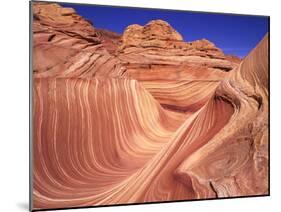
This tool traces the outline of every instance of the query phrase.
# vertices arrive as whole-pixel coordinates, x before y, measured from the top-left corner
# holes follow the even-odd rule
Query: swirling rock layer
[[[210,41],[204,39],[192,42],[184,42],[180,34],[166,22],[159,20],[150,21],[146,26],[135,25],[129,26],[121,37],[117,34],[101,29],[95,29],[90,22],[79,16],[72,8],[63,8],[57,4],[33,3],[34,18],[33,27],[33,136],[33,209],[91,206],[134,203],[255,195],[263,195],[268,193],[268,39],[267,35],[243,61],[238,58],[226,55]]]

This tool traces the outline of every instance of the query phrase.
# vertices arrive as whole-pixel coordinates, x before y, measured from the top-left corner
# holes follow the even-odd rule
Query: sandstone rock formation
[[[97,34],[97,36],[99,36],[101,40],[101,42],[105,48],[106,48],[109,53],[114,54],[119,45],[121,45],[121,35],[120,35],[117,33],[113,32],[103,29],[98,29],[96,28],[95,30]]]
[[[111,76],[118,76],[123,72],[119,65],[119,60],[110,53],[116,44],[115,43],[118,36],[113,33],[109,34],[99,30],[95,30],[91,24],[75,13],[73,9],[62,8],[57,4],[36,3],[33,7],[34,14],[33,31],[33,52],[34,58],[33,63],[34,77],[91,77],[96,75]],[[115,41],[110,42],[108,41],[110,36],[114,37]],[[105,67],[106,71],[101,71],[100,67]],[[67,13],[66,11],[72,11]]]
[[[241,61],[237,57],[226,55],[211,42],[205,39],[191,42],[183,41],[182,36],[165,21],[155,19],[144,26],[136,25],[128,26],[121,37],[117,34],[101,29],[97,29],[70,8],[63,8],[57,4],[33,3],[34,20],[33,25],[33,174],[33,209],[60,208],[180,200],[268,194],[268,39],[267,35],[248,56]]]

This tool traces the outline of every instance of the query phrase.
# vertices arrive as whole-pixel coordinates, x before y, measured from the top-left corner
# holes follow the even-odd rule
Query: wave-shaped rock
[[[234,113],[229,121],[220,132],[203,147],[188,158],[182,164],[178,169],[178,173],[186,178],[189,178],[196,192],[198,198],[238,196],[268,194],[268,91],[268,36],[266,35],[253,51],[244,59],[238,68],[230,79],[222,81],[216,92],[216,96],[225,98],[233,105]]]
[[[33,27],[34,52],[33,67],[33,209],[73,207],[180,200],[268,194],[268,39],[267,35],[249,55],[240,62],[239,58],[226,55],[212,43],[205,39],[192,42],[184,42],[180,34],[166,22],[160,20],[152,21],[144,26],[137,25],[129,26],[121,37],[106,30],[94,28],[92,24],[80,16],[71,8],[65,9],[57,4],[33,3],[34,20]]]

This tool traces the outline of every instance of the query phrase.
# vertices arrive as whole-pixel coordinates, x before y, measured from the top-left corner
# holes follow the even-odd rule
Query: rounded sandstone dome
[[[157,37],[158,39],[173,40],[182,41],[183,39],[182,37],[170,24],[165,21],[161,20],[152,20],[147,24],[145,25],[143,30],[144,34],[145,34],[150,37]]]
[[[153,45],[162,45],[162,41],[183,41],[183,39],[181,35],[168,23],[162,20],[152,20],[144,26],[143,26],[136,24],[131,25],[126,28],[123,34],[122,39],[123,43],[123,47],[138,46],[148,41],[160,41],[160,43],[158,42],[153,42]]]

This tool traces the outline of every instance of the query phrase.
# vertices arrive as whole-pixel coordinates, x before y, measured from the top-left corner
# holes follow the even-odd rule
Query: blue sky
[[[246,56],[258,43],[268,31],[268,18],[259,16],[245,16],[222,14],[215,14],[195,12],[178,11],[164,10],[150,9],[130,8],[112,7],[89,5],[67,4],[61,4],[62,6],[74,8],[78,14],[92,21],[93,25],[98,28],[102,28],[119,33],[121,34],[128,25],[135,24],[143,25],[152,20],[157,19],[161,19],[166,21],[183,36],[185,41],[191,41],[205,38],[213,42],[227,54],[232,54],[241,57]]]

